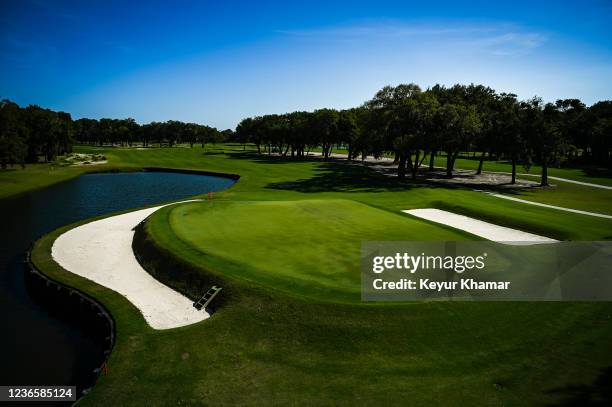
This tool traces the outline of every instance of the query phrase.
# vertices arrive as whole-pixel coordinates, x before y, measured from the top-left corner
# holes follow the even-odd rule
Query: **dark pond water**
[[[91,371],[99,362],[103,351],[98,339],[72,323],[51,314],[30,297],[24,283],[23,256],[30,243],[41,235],[69,223],[114,211],[123,210],[184,198],[212,191],[219,191],[231,185],[234,181],[225,178],[181,173],[157,172],[137,172],[133,173],[108,173],[87,175],[43,189],[14,197],[0,200],[0,216],[2,228],[0,234],[0,319],[2,326],[0,337],[0,385],[82,385],[82,378],[91,376]]]

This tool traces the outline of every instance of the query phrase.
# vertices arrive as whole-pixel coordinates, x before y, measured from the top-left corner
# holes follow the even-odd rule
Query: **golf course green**
[[[156,235],[170,235],[191,246],[197,250],[189,252],[205,254],[191,260],[205,268],[221,271],[224,275],[256,282],[291,293],[321,300],[360,302],[360,245],[362,240],[406,240],[407,231],[418,236],[423,236],[423,240],[466,239],[466,233],[445,230],[418,220],[349,200],[330,199],[325,200],[271,201],[213,201],[170,207],[153,215],[150,221]]]
[[[612,240],[612,220],[570,213],[503,200],[466,188],[450,188],[419,182],[400,183],[356,163],[316,159],[297,162],[261,156],[236,144],[198,148],[134,149],[78,147],[79,152],[103,153],[109,164],[77,169],[56,168],[53,177],[41,170],[41,183],[75,176],[85,171],[134,170],[146,167],[180,168],[238,174],[242,177],[232,187],[199,203],[188,203],[160,209],[146,223],[144,230],[150,249],[178,267],[165,270],[171,286],[181,286],[181,269],[186,263],[191,270],[222,284],[226,298],[209,320],[176,329],[157,331],[149,327],[140,313],[125,297],[62,269],[49,254],[54,240],[74,224],[50,233],[36,243],[32,257],[37,267],[49,276],[92,295],[111,311],[117,325],[117,340],[109,361],[110,374],[101,376],[93,391],[82,400],[81,405],[268,405],[272,404],[329,405],[380,404],[391,405],[471,404],[500,405],[556,404],[596,398],[606,392],[612,363],[612,305],[608,303],[487,302],[359,303],[359,252],[361,240],[459,240],[477,237],[400,213],[405,208],[439,208],[558,239],[577,240]],[[583,200],[562,183],[543,194],[543,201]],[[597,211],[612,197],[612,191],[601,190]]]

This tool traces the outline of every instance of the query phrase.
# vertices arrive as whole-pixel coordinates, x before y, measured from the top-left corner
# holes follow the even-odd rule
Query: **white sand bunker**
[[[137,261],[132,250],[133,228],[148,216],[163,206],[140,210],[91,222],[70,230],[57,238],[52,246],[52,257],[64,269],[109,288],[123,295],[139,309],[150,326],[155,329],[166,329],[192,324],[208,318],[209,314],[194,308],[191,300],[158,281],[143,269]]]
[[[443,224],[458,229],[466,231],[470,233],[492,241],[515,245],[525,245],[545,243],[553,243],[557,240],[497,225],[454,213],[442,210],[430,208],[422,209],[403,210],[402,212],[424,219]]]

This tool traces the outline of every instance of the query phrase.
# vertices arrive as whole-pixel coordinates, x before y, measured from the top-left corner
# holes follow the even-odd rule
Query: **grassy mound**
[[[467,235],[460,232],[441,228],[398,213],[394,213],[349,200],[332,199],[326,200],[272,201],[212,201],[177,206],[154,216],[157,230],[162,231],[158,219],[169,219],[170,229],[163,232],[172,234],[204,255],[202,259],[206,268],[219,271],[224,274],[257,282],[295,294],[323,300],[340,301],[360,301],[360,249],[362,240],[450,240],[465,239]]]

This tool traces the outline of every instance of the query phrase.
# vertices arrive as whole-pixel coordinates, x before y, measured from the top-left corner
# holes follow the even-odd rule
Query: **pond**
[[[32,241],[44,234],[64,225],[107,213],[186,198],[199,194],[225,189],[235,182],[229,178],[172,172],[130,172],[89,174],[42,189],[0,200],[0,212],[2,220],[2,229],[0,237],[0,319],[4,325],[0,337],[0,385],[78,385],[79,391],[88,384],[83,382],[83,377],[91,377],[91,372],[101,362],[103,349],[99,339],[73,323],[50,313],[38,304],[28,293],[24,280],[23,256]]]

